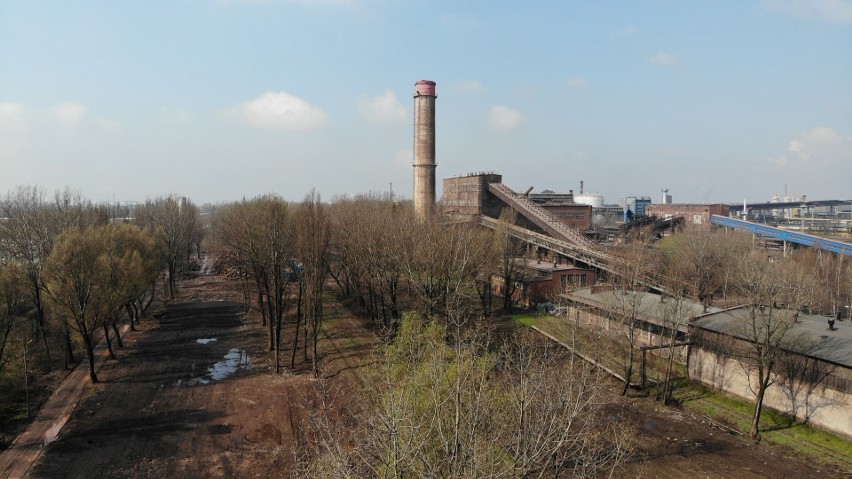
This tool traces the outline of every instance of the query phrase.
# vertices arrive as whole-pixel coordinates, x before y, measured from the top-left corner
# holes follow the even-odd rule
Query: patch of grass
[[[537,321],[543,317],[539,314],[532,314],[524,313],[522,314],[514,314],[510,316],[513,321],[517,322],[526,326],[530,326],[535,325],[540,321]]]
[[[842,469],[850,468],[850,462],[842,458],[852,458],[852,442],[832,433],[817,429],[805,424],[799,423],[789,416],[764,408],[761,413],[761,439],[766,443],[783,445],[788,447],[796,453],[823,463],[834,465]],[[754,404],[719,391],[713,390],[687,380],[682,380],[676,386],[672,396],[685,408],[706,415],[722,423],[727,424],[744,434],[748,433],[754,408]]]

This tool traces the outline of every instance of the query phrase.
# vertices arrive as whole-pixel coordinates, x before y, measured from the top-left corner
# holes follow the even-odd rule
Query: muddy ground
[[[304,363],[296,373],[271,376],[271,358],[266,351],[265,334],[255,318],[246,318],[232,286],[217,276],[202,276],[183,284],[183,301],[168,305],[162,318],[144,320],[138,332],[131,332],[118,361],[109,361],[100,372],[104,382],[89,387],[68,424],[29,475],[35,477],[90,478],[101,477],[289,477],[305,434],[299,425],[314,406],[315,382]],[[634,426],[638,446],[634,460],[621,471],[619,477],[760,478],[841,477],[786,455],[783,450],[756,445],[688,414],[671,408],[662,408],[647,398],[621,399],[613,410]],[[325,375],[333,386],[346,393],[359,388],[358,369],[370,366],[370,347],[377,339],[362,322],[343,313],[339,307],[328,319],[332,333],[321,344]]]

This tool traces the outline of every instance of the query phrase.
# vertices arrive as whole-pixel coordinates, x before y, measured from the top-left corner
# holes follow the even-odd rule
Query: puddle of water
[[[208,369],[210,378],[214,380],[221,380],[231,375],[239,369],[251,370],[253,366],[248,354],[243,350],[234,348],[229,351],[229,353],[224,356],[224,360],[216,363]]]
[[[224,356],[223,361],[216,362],[213,366],[209,367],[207,375],[186,380],[177,380],[177,387],[189,387],[199,385],[209,384],[211,380],[216,381],[224,379],[233,374],[239,369],[250,370],[253,368],[253,364],[246,351],[237,348],[233,348]]]
[[[208,343],[217,341],[217,338],[205,338],[201,339],[197,339],[196,342],[200,344],[208,344]]]

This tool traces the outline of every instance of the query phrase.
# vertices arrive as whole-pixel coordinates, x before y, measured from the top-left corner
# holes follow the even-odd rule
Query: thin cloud
[[[308,130],[320,128],[326,125],[328,121],[326,115],[323,111],[304,100],[284,92],[267,92],[252,100],[238,106],[238,110],[243,120],[251,126],[285,130]]]
[[[483,88],[481,84],[474,80],[468,80],[459,84],[458,89],[465,92],[476,93],[480,92]]]
[[[0,130],[16,130],[21,129],[25,126],[26,122],[24,115],[25,113],[25,107],[21,104],[5,102],[7,103],[0,103]]]
[[[526,119],[523,114],[511,108],[503,106],[493,106],[489,113],[489,124],[495,131],[502,132],[510,131],[516,129],[526,123]]]
[[[852,157],[852,142],[848,137],[845,141],[842,136],[830,127],[815,127],[797,138],[790,140],[784,154],[768,158],[768,161],[779,167],[807,166],[813,163],[827,163],[839,161]]]
[[[625,37],[630,37],[635,35],[638,33],[638,29],[635,26],[631,25],[627,25],[619,31],[620,36]]]
[[[406,120],[406,108],[399,103],[394,93],[390,90],[386,90],[382,96],[371,98],[368,97],[362,98],[358,101],[358,108],[364,118],[370,121],[379,122],[400,122]]]
[[[834,143],[841,140],[841,136],[830,127],[816,127],[806,133],[805,138],[810,142],[829,144]]]
[[[848,0],[764,0],[763,4],[769,9],[784,13],[793,16],[806,19],[822,21],[832,23],[847,24],[852,23],[852,3]]]
[[[195,122],[195,115],[183,108],[173,109],[162,107],[160,109],[160,120],[165,123],[184,125],[190,124]]]
[[[579,77],[572,77],[566,81],[566,86],[571,89],[584,89],[588,87],[588,82],[585,78]]]
[[[86,113],[86,107],[80,104],[73,102],[65,102],[52,108],[51,112],[54,118],[66,126],[75,126],[80,124],[83,120]]]
[[[666,67],[670,67],[678,65],[680,61],[678,57],[670,53],[666,52],[659,52],[649,58],[650,62],[657,65]]]

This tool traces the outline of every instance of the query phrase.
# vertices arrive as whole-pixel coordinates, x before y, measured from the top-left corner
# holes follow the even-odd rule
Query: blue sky
[[[96,200],[138,200],[170,193],[186,195],[198,203],[226,201],[272,192],[297,201],[313,187],[325,197],[388,190],[411,197],[413,84],[422,78],[437,81],[437,175],[439,179],[478,171],[498,171],[514,189],[578,190],[580,180],[614,204],[623,196],[647,195],[658,201],[660,189],[668,187],[676,202],[763,201],[784,192],[813,199],[852,199],[852,0],[612,1],[490,1],[324,0],[0,1],[0,193],[26,183],[52,190],[69,186]]]

